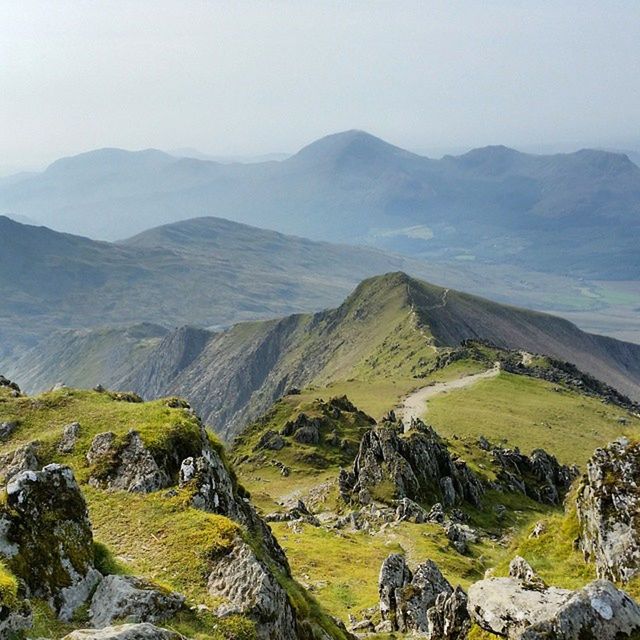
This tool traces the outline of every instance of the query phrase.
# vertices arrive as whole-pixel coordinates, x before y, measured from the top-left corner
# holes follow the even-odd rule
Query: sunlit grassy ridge
[[[640,419],[620,408],[542,380],[502,372],[497,378],[481,381],[473,386],[436,397],[431,400],[424,418],[444,437],[450,439],[452,445],[463,453],[477,449],[464,446],[475,442],[481,435],[496,444],[519,448],[527,454],[536,448],[542,448],[554,454],[563,464],[577,464],[582,467],[597,448],[623,435],[640,434]]]

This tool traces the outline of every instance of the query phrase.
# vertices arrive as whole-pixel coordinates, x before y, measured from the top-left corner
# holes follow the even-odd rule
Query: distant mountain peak
[[[382,157],[391,157],[395,156],[410,157],[415,155],[391,144],[373,135],[361,130],[354,129],[326,136],[306,146],[293,156],[290,160],[316,163],[320,164],[324,162],[338,162],[345,159],[350,158],[360,161],[365,161]]]

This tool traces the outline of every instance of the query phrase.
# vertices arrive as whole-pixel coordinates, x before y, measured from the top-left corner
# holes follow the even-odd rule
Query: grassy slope
[[[97,546],[96,560],[103,571],[131,573],[146,577],[166,587],[185,593],[189,604],[215,605],[207,592],[206,581],[212,554],[225,551],[241,528],[226,517],[200,511],[189,506],[189,496],[181,491],[172,496],[163,491],[146,495],[102,491],[86,484],[90,469],[84,455],[95,434],[109,430],[123,437],[131,429],[136,429],[151,452],[177,447],[181,441],[199,438],[198,421],[185,410],[171,408],[162,400],[146,403],[116,401],[109,393],[64,389],[35,397],[12,398],[0,387],[0,422],[17,421],[19,426],[13,437],[0,446],[0,455],[36,438],[41,444],[39,456],[44,464],[53,461],[68,464],[73,468],[87,501]],[[195,640],[251,639],[254,635],[252,622],[239,616],[219,619],[208,613],[185,612],[165,624]],[[44,603],[35,603],[35,635],[59,637],[73,628],[86,623],[82,616],[69,626],[54,619]],[[286,581],[286,587],[297,607],[325,628],[335,628],[315,602],[294,581]],[[81,426],[80,437],[72,454],[60,454],[56,449],[65,425],[78,420]],[[12,575],[0,567],[0,591],[10,594],[13,584]],[[213,440],[212,444],[221,451],[220,444]]]
[[[274,531],[287,553],[295,575],[311,588],[326,609],[346,620],[348,613],[357,613],[377,603],[377,577],[381,561],[391,552],[404,550],[411,564],[434,558],[450,581],[465,586],[482,577],[488,568],[503,573],[513,555],[523,553],[550,583],[572,587],[586,583],[595,573],[572,547],[575,523],[559,509],[541,505],[519,495],[487,492],[482,511],[468,509],[473,524],[499,535],[499,542],[485,537],[466,557],[455,553],[440,528],[406,523],[376,534],[328,531],[305,525],[297,532],[285,523],[273,524]],[[474,444],[480,434],[497,443],[520,447],[527,453],[540,446],[557,455],[562,462],[583,465],[594,449],[625,433],[640,433],[640,421],[618,408],[537,379],[503,373],[496,378],[430,400],[426,419],[479,473],[492,477],[490,458]],[[286,396],[262,422],[247,430],[245,439],[233,449],[236,459],[251,454],[252,447],[265,429],[278,430],[301,411],[308,411],[315,401],[346,393],[357,406],[377,418],[396,405],[399,398],[418,386],[455,378],[482,370],[486,365],[476,360],[460,360],[422,379],[375,376],[375,368],[360,368],[360,376],[302,390],[300,395]],[[280,508],[283,502],[317,495],[317,486],[334,481],[341,461],[328,457],[329,466],[317,468],[300,453],[312,447],[291,443],[280,452],[269,452],[269,456],[291,466],[291,475],[283,478],[276,467],[255,461],[238,466],[239,477],[262,509],[269,512]],[[539,519],[548,522],[549,533],[536,540],[529,540],[528,534]],[[507,506],[507,518],[499,524],[492,509],[499,503]],[[327,509],[335,507],[336,489],[325,489]],[[618,422],[621,416],[627,420],[626,426]],[[475,630],[475,638],[483,637]]]
[[[583,466],[597,447],[607,443],[622,435],[640,432],[640,420],[613,406],[541,380],[501,372],[497,378],[481,381],[474,386],[431,399],[425,418],[444,437],[457,439],[452,443],[459,448],[483,435],[493,443],[520,448],[525,454],[536,448],[543,448],[554,453],[562,463]],[[627,424],[620,424],[620,418],[626,420]]]

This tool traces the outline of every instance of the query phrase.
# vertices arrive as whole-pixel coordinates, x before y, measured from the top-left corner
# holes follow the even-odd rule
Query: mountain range
[[[427,265],[365,247],[357,248],[310,241],[214,218],[196,219],[154,229],[118,244],[96,241],[39,227],[24,225],[0,215],[0,294],[2,301],[0,316],[0,354],[11,352],[21,345],[32,344],[56,331],[104,326],[128,326],[146,321],[171,328],[186,324],[218,327],[249,319],[275,317],[298,311],[315,310],[338,303],[360,279],[392,269],[407,269],[416,274],[426,274]]]
[[[636,280],[640,277],[640,169],[624,154],[593,150],[551,155],[526,154],[501,146],[487,147],[436,160],[410,153],[361,131],[349,131],[322,138],[282,161],[225,164],[191,158],[178,158],[156,150],[130,152],[117,149],[104,149],[58,160],[41,173],[0,181],[0,212],[27,216],[57,229],[103,239],[121,239],[156,225],[197,216],[213,215],[314,239],[369,244],[431,259],[505,264],[547,272],[599,279]]]
[[[336,309],[310,314],[296,314],[279,319],[241,323],[221,332],[186,326],[170,332],[151,325],[116,331],[75,332],[47,339],[5,369],[12,375],[20,372],[22,381],[29,389],[41,389],[60,381],[84,387],[100,383],[109,387],[132,390],[147,398],[175,395],[186,397],[207,423],[228,440],[290,389],[346,383],[351,398],[355,394],[348,381],[359,380],[354,386],[364,385],[370,393],[398,397],[419,385],[420,379],[429,373],[439,357],[469,340],[480,340],[501,348],[548,355],[573,364],[637,400],[640,396],[640,346],[584,332],[566,320],[545,314],[502,305],[468,294],[432,285],[398,272],[367,279]]]

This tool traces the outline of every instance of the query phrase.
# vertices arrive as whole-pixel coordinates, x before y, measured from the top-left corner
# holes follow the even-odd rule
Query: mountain
[[[394,385],[396,398],[414,388],[442,355],[470,339],[482,340],[499,347],[552,356],[570,362],[635,399],[640,398],[640,346],[583,332],[570,322],[550,315],[502,305],[475,296],[431,285],[398,272],[363,281],[339,308],[310,315],[299,314],[275,320],[239,324],[219,333],[184,327],[165,336],[138,361],[131,373],[116,381],[118,387],[131,389],[149,398],[172,394],[186,396],[207,423],[228,439],[290,389],[314,386],[326,387],[329,383],[364,385],[373,393],[381,389],[389,397],[389,385]]]
[[[587,149],[568,154],[530,155],[497,145],[435,160],[410,153],[361,131],[347,131],[318,140],[287,159],[249,164],[225,164],[191,158],[179,158],[154,150],[135,152],[104,149],[57,161],[41,173],[13,183],[0,183],[0,211],[30,216],[60,230],[108,239],[122,238],[159,224],[197,216],[212,215],[323,240],[372,244],[413,255],[448,261],[471,260],[597,279],[637,280],[640,276],[637,247],[640,240],[640,169],[624,154]]]
[[[278,316],[302,310],[316,310],[338,302],[362,278],[391,269],[406,268],[413,271],[410,261],[372,249],[349,247],[311,241],[262,230],[215,218],[205,218],[177,223],[149,231],[120,244],[107,243],[53,231],[47,228],[23,225],[0,215],[0,296],[3,302],[0,317],[0,354],[13,351],[16,346],[36,343],[40,338],[53,332],[110,325],[119,327],[148,322],[171,328],[185,324],[205,326],[224,326],[243,320]],[[424,273],[426,266],[416,262],[416,273]]]

